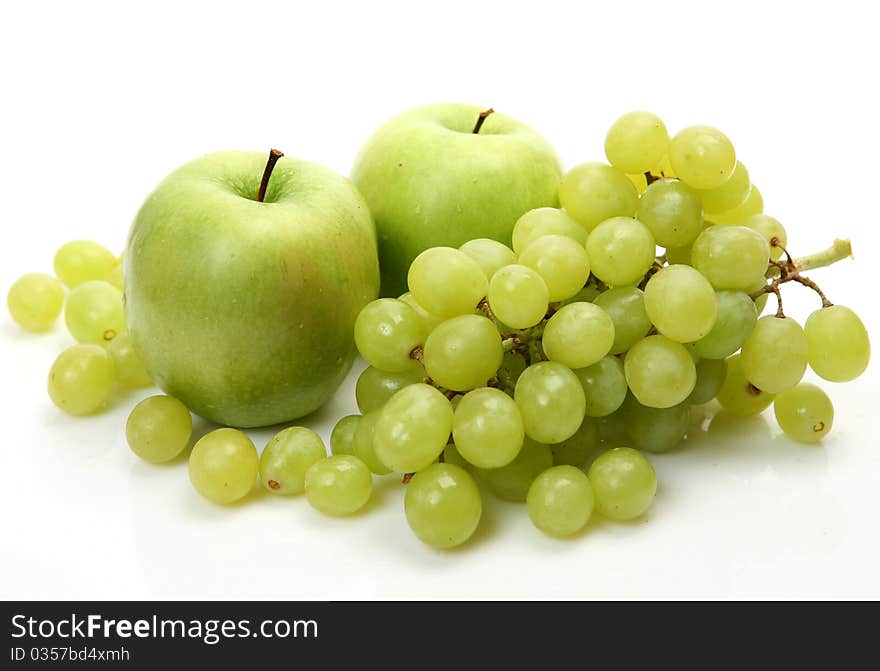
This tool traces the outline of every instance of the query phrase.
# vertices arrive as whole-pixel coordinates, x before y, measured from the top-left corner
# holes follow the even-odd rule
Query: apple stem
[[[493,113],[495,109],[489,108],[480,113],[472,132],[474,134],[478,134],[487,117]]]
[[[257,202],[264,202],[265,195],[267,190],[268,184],[270,178],[276,163],[284,154],[279,150],[271,148],[261,181],[257,197]]]

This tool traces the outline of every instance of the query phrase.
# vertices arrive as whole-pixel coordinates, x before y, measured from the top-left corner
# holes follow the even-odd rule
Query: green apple
[[[360,308],[377,296],[379,277],[375,232],[369,209],[350,181],[321,165],[286,157],[266,165],[265,154],[249,152],[221,152],[198,158],[169,175],[145,201],[133,225],[124,258],[126,318],[132,341],[153,380],[167,393],[180,399],[196,413],[216,422],[237,427],[265,426],[298,418],[319,408],[333,393],[348,372],[354,358],[353,325]],[[268,178],[264,200],[257,199]]]
[[[473,238],[492,238],[510,246],[513,226],[522,213],[538,207],[557,206],[561,167],[555,151],[541,135],[519,121],[500,113],[492,113],[477,127],[482,107],[463,104],[438,104],[415,109],[393,118],[380,128],[359,152],[352,173],[353,181],[364,196],[376,221],[382,276],[381,295],[396,296],[406,291],[407,270],[412,260],[424,249],[435,246],[458,246]]]

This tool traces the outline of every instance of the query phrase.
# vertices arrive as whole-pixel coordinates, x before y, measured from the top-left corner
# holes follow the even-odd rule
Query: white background
[[[578,3],[471,0],[464,2],[173,3],[7,2],[0,19],[0,189],[0,289],[27,271],[50,271],[54,250],[68,239],[94,238],[120,251],[139,203],[165,174],[191,158],[215,149],[280,149],[348,172],[357,148],[380,122],[399,111],[428,102],[459,100],[501,109],[537,127],[556,145],[566,165],[602,158],[604,132],[617,115],[638,107],[660,113],[672,130],[696,123],[712,123],[727,132],[765,195],[766,211],[784,221],[795,253],[813,252],[839,237],[852,237],[857,259],[814,274],[833,301],[854,307],[878,338],[877,288],[878,66],[880,58],[871,3],[670,2]],[[770,414],[745,422],[716,421],[708,433],[694,432],[685,449],[654,459],[661,485],[647,518],[624,526],[595,521],[573,541],[553,541],[534,530],[522,507],[486,499],[484,522],[472,543],[457,552],[434,552],[415,540],[402,515],[402,488],[394,478],[377,482],[374,500],[361,515],[341,520],[322,517],[301,500],[276,498],[257,492],[241,505],[221,509],[200,499],[189,485],[185,460],[160,468],[140,463],[124,445],[123,426],[128,410],[147,391],[120,398],[107,413],[88,419],[66,418],[47,399],[44,379],[54,356],[71,341],[60,326],[51,335],[33,336],[20,331],[4,311],[0,319],[0,558],[0,598],[645,598],[880,597],[878,363],[850,385],[826,385],[837,407],[834,430],[821,448],[795,444],[780,435]],[[355,410],[351,377],[328,406],[305,422],[327,436],[334,419]],[[787,286],[787,312],[802,319],[818,304],[808,290]],[[260,448],[271,434],[252,432]]]

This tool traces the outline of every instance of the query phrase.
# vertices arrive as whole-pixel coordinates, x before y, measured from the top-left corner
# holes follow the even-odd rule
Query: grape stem
[[[424,365],[424,347],[421,345],[417,345],[410,351],[409,358],[410,358]]]
[[[815,269],[828,266],[836,262],[844,259],[853,257],[852,246],[850,240],[835,239],[833,244],[826,249],[817,253],[796,259],[793,262],[797,272]]]
[[[488,116],[494,113],[494,109],[488,108],[480,113],[471,134],[479,134],[482,127]]]
[[[785,255],[785,260],[770,260],[766,275],[773,280],[750,296],[755,300],[763,294],[772,293],[776,296],[778,305],[776,316],[780,318],[784,318],[780,289],[780,285],[792,281],[812,289],[819,296],[822,301],[823,308],[833,305],[818,285],[811,279],[800,274],[804,270],[824,267],[846,258],[852,257],[851,241],[836,239],[829,248],[817,253],[794,260],[787,249],[781,245],[778,239],[773,238],[770,246],[781,248]]]
[[[256,200],[263,203],[270,178],[277,162],[284,154],[279,150],[273,148],[270,150],[267,162],[263,173]]]

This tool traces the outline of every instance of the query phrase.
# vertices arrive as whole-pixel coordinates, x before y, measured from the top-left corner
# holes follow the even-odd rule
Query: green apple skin
[[[142,205],[131,230],[124,259],[126,318],[134,345],[156,385],[200,415],[217,423],[243,428],[276,424],[302,417],[323,405],[342,382],[354,359],[353,324],[360,309],[378,295],[379,275],[375,229],[365,201],[347,178],[316,164],[283,156],[274,167],[264,202],[255,200],[267,155],[253,152],[219,152],[195,160],[168,176]]]
[[[464,104],[436,104],[408,111],[388,121],[368,140],[357,157],[352,173],[353,181],[366,199],[376,223],[382,276],[381,294],[385,296],[396,296],[406,291],[406,277],[410,263],[421,251],[434,246],[458,246],[471,239],[485,237],[510,245],[512,229],[518,218],[528,210],[544,206],[557,207],[561,167],[558,157],[551,145],[538,133],[515,119],[497,112],[488,116],[478,134],[472,132],[482,107]]]

